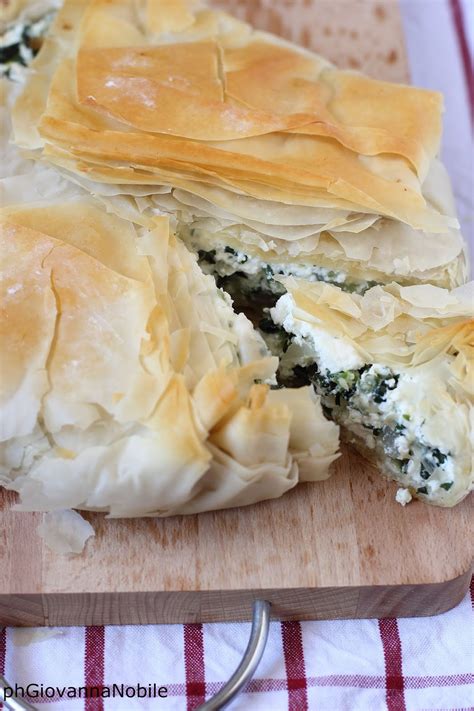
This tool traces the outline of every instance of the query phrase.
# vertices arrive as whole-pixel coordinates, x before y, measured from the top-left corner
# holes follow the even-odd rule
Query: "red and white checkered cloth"
[[[466,711],[474,706],[473,648],[474,580],[470,593],[454,610],[433,618],[271,623],[268,644],[255,677],[230,707],[235,711]],[[238,665],[248,640],[250,625],[242,623],[206,624],[72,628],[56,628],[53,637],[24,646],[28,630],[10,629],[0,637],[0,672],[5,672],[9,681],[25,687],[32,683],[30,702],[49,711],[192,711],[217,691]],[[133,693],[139,684],[147,690],[149,684],[167,687],[167,698],[78,698],[74,699],[60,698],[56,686],[112,688],[113,684],[129,686]],[[35,693],[41,683],[52,698],[36,698]]]
[[[235,711],[250,709],[260,711],[466,711],[474,709],[473,662],[473,619],[474,585],[470,593],[456,609],[434,618],[387,620],[272,623],[268,644],[255,678],[231,708]],[[30,702],[49,711],[127,711],[168,710],[191,711],[220,688],[237,666],[248,641],[249,624],[227,624],[70,628],[53,629],[50,637],[28,643],[30,631],[12,629],[0,633],[0,672],[14,685],[41,685],[52,698],[35,698],[36,686],[30,687]],[[413,83],[444,91],[447,105],[443,151],[453,182],[464,233],[472,241],[474,206],[472,190],[472,130],[474,123],[474,79],[472,75],[472,49],[474,41],[474,0],[401,0]],[[54,687],[89,687],[110,688],[115,684],[133,687],[167,686],[167,698],[62,699]]]

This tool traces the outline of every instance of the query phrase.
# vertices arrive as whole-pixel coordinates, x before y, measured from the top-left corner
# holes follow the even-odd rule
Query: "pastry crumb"
[[[403,506],[407,505],[412,500],[412,496],[409,490],[404,488],[400,488],[397,490],[396,497],[396,501]]]

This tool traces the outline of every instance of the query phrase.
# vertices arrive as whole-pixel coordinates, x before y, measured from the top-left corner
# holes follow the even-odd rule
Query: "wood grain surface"
[[[211,0],[210,4],[214,7],[226,10],[234,15],[251,23],[259,29],[271,32],[318,52],[342,68],[361,70],[376,78],[392,81],[406,82],[410,79],[399,5],[397,0]]]
[[[35,531],[42,516],[11,511],[14,495],[0,489],[0,623],[23,626],[208,621],[250,618],[252,600],[264,597],[272,602],[272,614],[282,619],[304,619],[431,615],[457,605],[470,584],[472,553],[472,498],[449,511],[414,502],[404,509],[394,501],[396,486],[383,480],[360,456],[345,447],[343,457],[335,464],[332,478],[324,483],[300,486],[280,499],[245,508],[170,519],[108,520],[97,514],[86,514],[97,532],[82,555],[70,558],[54,554],[45,547]],[[255,26],[273,31],[323,53],[340,66],[359,68],[377,77],[405,82],[408,72],[398,5],[394,2],[361,0],[221,0],[214,3],[254,22]]]
[[[263,596],[273,603],[273,614],[281,618],[313,619],[335,617],[408,616],[434,614],[448,609],[461,599],[469,583],[471,558],[468,536],[472,501],[467,500],[453,510],[430,507],[417,501],[404,509],[394,501],[396,486],[383,480],[361,457],[345,447],[344,456],[335,464],[333,476],[324,483],[302,485],[278,500],[243,508],[168,519],[107,520],[101,514],[86,514],[97,532],[82,555],[73,557],[58,556],[45,547],[35,530],[42,516],[10,511],[15,495],[4,492],[0,514],[0,622],[21,625],[46,625],[203,621],[248,618],[252,599]]]

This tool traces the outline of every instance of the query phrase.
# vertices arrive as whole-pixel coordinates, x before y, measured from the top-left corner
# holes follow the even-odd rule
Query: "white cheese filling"
[[[247,279],[246,290],[265,291],[278,294],[284,293],[285,289],[274,277],[287,277],[291,276],[311,282],[320,281],[338,285],[342,289],[352,292],[363,293],[377,282],[355,279],[346,272],[312,264],[299,263],[294,259],[291,263],[271,260],[265,260],[242,251],[217,241],[216,236],[201,230],[186,226],[181,226],[180,235],[184,240],[200,257],[200,262],[204,271],[219,277],[227,277],[237,274],[243,274]]]
[[[282,326],[289,333],[294,334],[296,344],[302,346],[308,342],[318,361],[324,369],[333,372],[362,368],[364,361],[360,355],[351,345],[335,336],[332,336],[315,324],[299,320],[295,320],[294,316],[295,306],[293,297],[287,293],[279,299],[276,305],[271,311],[271,315],[274,322]]]
[[[270,312],[274,322],[294,336],[280,367],[280,378],[284,380],[298,368],[305,371],[321,398],[326,413],[344,427],[350,435],[370,449],[383,465],[386,472],[408,490],[403,496],[406,504],[412,493],[441,500],[451,491],[455,494],[469,472],[469,455],[464,444],[469,440],[469,427],[467,414],[462,404],[456,404],[446,395],[446,383],[449,379],[448,364],[445,357],[416,368],[392,368],[379,363],[368,365],[361,354],[346,340],[331,334],[314,323],[303,320],[290,294],[285,294]]]

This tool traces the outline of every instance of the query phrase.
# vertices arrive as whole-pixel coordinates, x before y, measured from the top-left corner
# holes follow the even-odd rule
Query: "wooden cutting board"
[[[69,558],[51,553],[35,532],[42,515],[11,512],[15,496],[0,489],[0,624],[27,626],[212,621],[250,618],[252,600],[263,597],[272,603],[272,614],[279,618],[304,619],[431,615],[445,611],[459,602],[469,586],[472,561],[472,498],[452,510],[438,509],[416,502],[403,509],[394,499],[396,486],[385,481],[361,458],[347,447],[327,483],[303,485],[277,500],[245,508],[171,519],[107,520],[100,514],[87,514],[97,533],[80,556]],[[366,0],[220,0],[213,5],[228,9],[258,25],[319,51],[341,66],[361,69],[379,78],[407,81],[408,69],[397,3]]]

